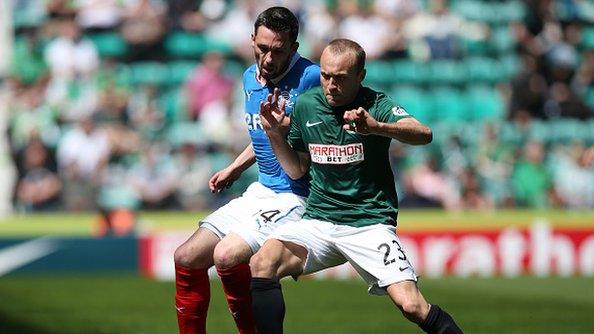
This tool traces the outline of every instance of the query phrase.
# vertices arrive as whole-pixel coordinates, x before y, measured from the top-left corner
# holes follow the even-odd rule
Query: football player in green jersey
[[[427,333],[462,333],[450,315],[434,304],[429,305],[416,286],[417,276],[407,254],[396,233],[397,199],[393,177],[388,158],[388,149],[392,139],[411,144],[421,145],[431,143],[432,131],[416,120],[384,94],[360,85],[365,77],[365,52],[357,43],[343,38],[331,42],[324,50],[321,57],[321,87],[314,88],[299,96],[292,112],[288,138],[282,123],[285,117],[284,104],[277,89],[262,104],[260,110],[262,123],[280,164],[291,178],[297,179],[309,172],[311,177],[310,194],[303,219],[277,228],[250,261],[252,276],[252,293],[255,321],[260,334],[283,333],[284,301],[278,280],[283,277],[313,273],[348,261],[368,284],[370,293],[380,295],[387,294],[407,318],[416,323]]]

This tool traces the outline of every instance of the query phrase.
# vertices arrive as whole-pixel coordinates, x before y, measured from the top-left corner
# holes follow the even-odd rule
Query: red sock
[[[228,269],[217,270],[222,282],[226,298],[230,309],[240,334],[252,334],[256,333],[255,325],[253,317],[250,286],[251,278],[250,268],[248,264],[241,264]]]
[[[191,269],[177,265],[175,266],[176,278],[176,297],[175,295],[178,324],[180,334],[202,334],[206,333],[206,320],[210,297],[210,285],[207,270],[201,269]]]

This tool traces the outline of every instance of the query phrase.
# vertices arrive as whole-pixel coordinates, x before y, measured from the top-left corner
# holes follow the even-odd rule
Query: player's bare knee
[[[237,265],[241,262],[240,257],[233,245],[229,245],[225,243],[221,242],[216,246],[213,254],[213,258],[215,266],[219,269],[228,269],[233,267]]]
[[[420,300],[413,298],[407,298],[402,300],[400,304],[398,305],[405,317],[409,319],[414,321],[422,319],[423,311],[423,306]]]
[[[206,269],[212,266],[212,254],[203,254],[203,251],[196,252],[192,252],[190,247],[187,246],[187,244],[182,244],[184,245],[179,246],[174,253],[174,260],[175,264],[183,267],[195,269]]]
[[[185,245],[181,245],[175,250],[174,255],[174,261],[176,265],[179,265],[185,267],[190,267],[191,265],[191,257],[189,253],[184,246]]]
[[[250,262],[250,266],[252,277],[269,278],[275,277],[278,266],[278,261],[267,255],[266,252],[259,252],[251,257]]]

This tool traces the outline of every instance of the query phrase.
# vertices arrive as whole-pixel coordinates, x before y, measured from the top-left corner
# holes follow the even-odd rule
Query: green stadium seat
[[[586,138],[586,143],[590,145],[594,145],[594,119],[587,122],[586,131],[586,132],[588,135]]]
[[[393,83],[423,83],[427,81],[429,77],[429,70],[426,64],[412,61],[408,60],[399,60],[392,63],[393,69],[391,77]]]
[[[496,120],[503,120],[505,117],[505,104],[501,95],[496,89],[484,86],[475,87],[469,88],[467,92],[467,98],[466,100],[471,111],[472,119],[476,121],[481,122]]]
[[[523,19],[526,13],[526,9],[522,2],[515,0],[510,0],[502,2],[491,2],[471,0],[461,0],[453,3],[451,7],[453,12],[457,13],[467,19],[476,21],[485,22],[491,24],[505,23],[513,21],[519,21]]]
[[[471,81],[475,81],[493,83],[504,80],[505,78],[505,74],[503,70],[503,66],[500,62],[495,59],[484,57],[470,57],[465,59],[465,64],[467,68],[468,77]]]
[[[188,119],[185,96],[183,88],[177,88],[163,93],[159,96],[158,103],[159,108],[163,113],[165,118],[166,124],[173,124],[185,121]]]
[[[392,83],[393,77],[392,78],[393,71],[393,67],[390,62],[382,61],[371,61],[366,64],[366,77],[365,79],[368,84],[372,86],[385,86]]]
[[[434,60],[429,63],[430,75],[430,82],[437,84],[457,84],[465,82],[467,79],[466,67],[465,67],[464,63],[451,60]]]
[[[497,3],[493,3],[492,11],[498,15],[496,15],[498,23],[506,23],[514,21],[521,21],[525,17],[526,13],[526,7],[521,1],[517,0],[511,0],[503,2]]]
[[[223,72],[227,75],[234,78],[241,79],[243,75],[243,74],[247,67],[239,61],[227,60],[224,65]]]
[[[123,57],[127,51],[127,44],[120,34],[116,32],[109,32],[103,33],[89,34],[85,36],[94,43],[101,57]]]
[[[178,32],[168,35],[165,41],[165,48],[168,54],[173,58],[187,58],[198,59],[207,52],[219,52],[225,54],[229,54],[232,50],[231,46],[223,42],[208,37],[201,34],[188,33],[182,32]]]
[[[158,85],[156,86],[164,85],[168,82],[169,76],[169,71],[167,66],[161,63],[155,62],[139,62],[130,64],[131,76],[131,81],[133,85]]]
[[[435,120],[447,122],[457,122],[471,119],[471,114],[468,113],[468,104],[462,93],[457,89],[449,87],[437,87],[431,91],[433,103],[433,110],[432,114]]]
[[[487,54],[491,52],[491,46],[489,42],[484,40],[479,40],[460,37],[458,43],[462,48],[465,55],[483,55]]]
[[[586,49],[594,49],[594,27],[586,27],[582,32],[581,46]]]
[[[168,85],[178,85],[182,84],[186,82],[189,76],[197,67],[198,63],[194,62],[184,61],[175,61],[169,63],[169,76],[167,82]]]
[[[503,122],[500,131],[500,138],[502,142],[509,144],[520,145],[525,139],[524,134],[518,130],[515,124],[511,122]]]
[[[584,101],[590,108],[594,110],[594,88],[589,88],[586,92],[584,97]]]
[[[540,120],[533,120],[530,125],[530,136],[529,134],[530,139],[538,141],[547,144],[551,143],[552,138],[551,137],[551,122],[544,121]]]
[[[466,0],[464,1],[457,1],[451,5],[451,10],[456,13],[469,20],[485,22],[489,22],[491,19],[492,21],[495,16],[491,10],[489,4],[481,1],[476,1]]]
[[[181,32],[173,33],[166,37],[165,42],[165,48],[168,54],[173,58],[200,58],[206,50],[206,42],[204,36],[201,34],[196,34]]]
[[[392,92],[391,96],[395,102],[403,107],[412,115],[420,121],[426,124],[431,124],[434,120],[432,113],[433,111],[433,103],[431,95],[423,90],[413,86],[397,86]]]
[[[43,6],[33,5],[29,5],[28,8],[15,8],[12,12],[12,23],[15,28],[30,27],[34,27],[41,26],[47,17],[46,12]]]
[[[508,25],[492,27],[490,41],[489,41],[494,50],[498,52],[503,54],[512,52],[517,42],[514,35]]]
[[[200,124],[196,122],[179,122],[171,125],[166,134],[166,139],[168,143],[175,147],[178,147],[184,144],[204,145],[208,144],[206,138],[202,132]]]
[[[207,157],[210,164],[211,170],[211,174],[215,174],[214,173],[223,169],[229,165],[232,162],[228,154],[224,153],[226,152],[218,151],[220,152],[215,152],[209,153]]]
[[[499,58],[499,60],[502,66],[502,71],[504,78],[508,80],[512,79],[517,76],[520,72],[522,67],[521,60],[517,55],[510,55],[512,54]]]
[[[590,136],[587,132],[589,129],[587,123],[574,119],[570,119],[561,118],[549,121],[551,126],[550,131],[551,142],[554,143],[567,144],[577,140],[580,141],[584,141]]]

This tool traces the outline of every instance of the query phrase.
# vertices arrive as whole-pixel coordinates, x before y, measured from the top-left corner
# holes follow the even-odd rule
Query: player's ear
[[[256,35],[255,37],[255,32],[252,32],[251,35],[251,42],[253,47],[255,44],[255,39]]]
[[[360,72],[359,75],[359,82],[363,82],[364,78],[365,80],[366,74],[366,69],[363,68]]]
[[[298,52],[297,51],[299,46],[299,42],[295,41],[297,42],[293,43],[292,49],[292,53]]]

